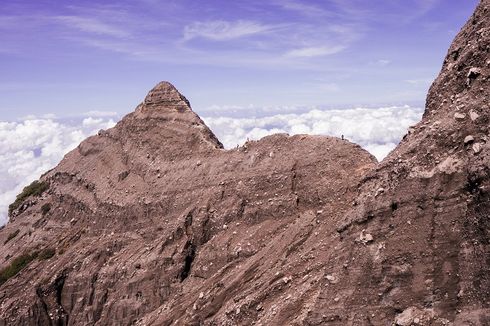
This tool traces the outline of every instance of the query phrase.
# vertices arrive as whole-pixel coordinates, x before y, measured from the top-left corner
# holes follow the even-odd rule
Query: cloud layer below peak
[[[407,106],[394,106],[379,108],[359,108],[339,110],[327,110],[311,109],[296,113],[266,115],[258,118],[210,117],[203,119],[206,123],[216,134],[226,148],[232,148],[238,145],[242,145],[246,140],[257,140],[265,136],[276,133],[325,135],[339,137],[343,136],[349,140],[360,145],[373,154],[378,160],[382,160],[399,142],[410,126],[418,122],[421,118],[424,109]]]
[[[239,117],[231,112],[238,108],[214,108],[213,112],[219,112],[221,116],[205,117],[203,119],[228,149],[243,144],[248,140],[257,140],[265,136],[276,133],[325,135],[342,137],[359,144],[381,160],[396,146],[409,127],[420,120],[423,110],[406,106],[401,107],[367,108],[359,108],[340,110],[298,109],[291,108],[263,109],[254,109],[258,117],[252,118]],[[102,129],[110,128],[115,124],[112,113],[92,112],[91,116],[70,121],[57,120],[53,118],[38,118],[32,117],[19,122],[0,122],[0,226],[6,222],[8,205],[13,202],[17,194],[21,192],[23,187],[39,178],[41,174],[54,167],[68,151],[72,150],[84,139]],[[286,111],[297,113],[277,113]]]
[[[64,122],[53,119],[39,118],[31,118],[18,122],[0,122],[0,225],[6,224],[8,205],[12,203],[25,186],[39,178],[41,174],[54,167],[66,153],[73,149],[84,139],[100,130],[111,127],[115,124],[112,119],[92,117],[88,117],[72,122]]]

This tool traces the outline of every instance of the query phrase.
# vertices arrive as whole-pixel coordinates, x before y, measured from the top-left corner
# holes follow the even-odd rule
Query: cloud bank
[[[264,110],[258,118],[237,117],[235,113],[231,116],[226,116],[226,107],[220,112],[221,116],[206,117],[202,118],[228,149],[244,143],[247,139],[256,140],[268,135],[276,133],[330,135],[339,137],[342,135],[351,141],[358,143],[380,160],[388,154],[398,143],[409,127],[420,120],[423,109],[405,106],[369,109],[359,108],[343,110],[325,110],[311,109],[287,114]],[[66,153],[74,148],[84,139],[100,130],[112,127],[115,123],[110,113],[90,112],[94,115],[72,121],[57,120],[51,117],[39,118],[31,117],[19,122],[0,122],[0,226],[6,223],[8,206],[22,190],[24,186],[39,178],[41,174],[57,165]]]
[[[256,118],[212,117],[204,118],[205,122],[215,133],[227,149],[244,143],[247,139],[256,140],[274,133],[327,135],[339,137],[343,135],[347,139],[360,145],[370,152],[380,160],[386,156],[399,142],[409,127],[421,119],[423,109],[406,106],[380,108],[360,108],[341,110],[323,110],[313,109],[303,113],[277,114]]]
[[[111,127],[115,124],[113,119],[90,117],[71,122],[65,122],[42,118],[37,119],[32,117],[20,122],[0,122],[0,225],[6,224],[8,205],[14,201],[17,194],[21,192],[24,186],[39,178],[41,174],[57,165],[65,154],[76,147],[82,140],[100,130]]]

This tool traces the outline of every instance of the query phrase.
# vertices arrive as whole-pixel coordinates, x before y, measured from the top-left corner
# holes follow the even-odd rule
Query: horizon
[[[228,148],[278,132],[344,136],[360,145],[381,160],[396,146],[409,127],[419,121],[424,110],[427,90],[439,71],[449,45],[475,8],[477,1],[460,2],[416,0],[395,3],[383,0],[373,2],[329,0],[325,1],[250,1],[246,3],[170,1],[143,0],[136,5],[129,1],[92,4],[88,1],[71,1],[62,5],[44,1],[21,1],[2,2],[3,11],[0,15],[0,70],[0,164],[0,226],[7,221],[6,209],[22,188],[59,163],[65,154],[98,130],[112,127],[124,115],[133,111],[152,87],[162,79],[170,81],[189,99],[194,110]]]

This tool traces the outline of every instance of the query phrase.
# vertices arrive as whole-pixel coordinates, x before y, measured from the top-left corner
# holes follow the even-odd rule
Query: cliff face
[[[257,305],[262,304],[270,288],[285,285],[283,278],[305,275],[304,256],[309,250],[299,250],[304,246],[314,248],[320,240],[326,247],[324,232],[336,237],[335,225],[354,198],[356,186],[363,174],[374,167],[375,159],[358,146],[338,139],[325,137],[275,135],[230,151],[223,150],[213,134],[192,111],[184,97],[169,83],[160,83],[148,95],[142,104],[115,127],[85,141],[41,180],[50,186],[40,197],[32,196],[13,214],[11,221],[2,232],[2,242],[18,228],[19,234],[5,245],[5,254],[12,256],[1,264],[8,266],[18,254],[54,249],[57,255],[45,260],[35,259],[15,277],[3,284],[1,314],[7,324],[17,323],[108,324],[129,324],[145,316],[158,324],[176,321],[185,325],[207,319],[226,320],[225,310],[246,288],[249,293],[240,304],[244,320],[258,319]],[[294,288],[289,288],[291,298],[297,294]]]
[[[490,323],[490,257],[489,253],[490,171],[488,80],[490,73],[490,1],[484,0],[452,44],[441,72],[429,91],[426,111],[421,122],[412,128],[396,150],[380,163],[358,146],[332,137],[274,135],[233,150],[226,150],[190,107],[189,102],[169,83],[159,83],[137,108],[114,127],[86,140],[56,167],[41,178],[42,190],[28,193],[12,211],[10,223],[0,232],[3,259],[0,264],[0,325],[52,324],[67,325],[385,325],[393,323],[400,325],[486,325]]]

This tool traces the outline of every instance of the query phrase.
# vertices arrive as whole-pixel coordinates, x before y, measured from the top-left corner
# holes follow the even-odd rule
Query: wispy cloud
[[[100,21],[95,18],[84,17],[78,16],[56,16],[52,18],[61,23],[67,27],[77,29],[83,32],[91,33],[108,36],[120,38],[124,38],[130,36],[131,34],[130,32],[118,26],[111,25],[107,23]]]
[[[415,13],[417,17],[425,14],[434,8],[441,0],[416,0],[417,9],[416,13]]]
[[[216,21],[196,22],[184,27],[183,38],[187,41],[196,38],[202,38],[217,41],[223,41],[264,33],[273,29],[274,27],[256,22],[243,20],[233,21],[225,21],[220,20]]]
[[[375,21],[379,23],[379,17],[382,15],[384,23],[390,22],[400,24],[407,24],[420,17],[426,14],[436,6],[441,0],[417,0],[395,1],[369,1],[353,0],[349,1],[341,0],[330,0],[331,3],[335,4],[337,11],[341,12],[343,16],[351,20],[362,21],[366,23]]]
[[[138,59],[144,59],[150,61],[161,61],[154,59],[152,55],[155,51],[159,51],[158,49],[154,49],[144,43],[140,43],[136,40],[129,42],[125,40],[115,39],[105,39],[95,38],[83,36],[73,36],[68,39],[74,42],[82,44],[86,46],[121,54]],[[160,57],[163,59],[165,57]]]
[[[231,67],[242,67],[249,66],[274,69],[278,67],[307,68],[309,59],[325,57],[339,52],[349,47],[358,37],[359,29],[347,22],[332,22],[301,17],[292,22],[284,21],[284,11],[294,11],[304,15],[328,14],[325,10],[313,3],[304,3],[294,0],[290,0],[283,2],[276,2],[278,12],[272,13],[272,17],[239,15],[223,19],[196,20],[196,11],[177,20],[170,17],[162,22],[158,15],[145,15],[143,20],[141,8],[129,4],[84,6],[65,6],[62,15],[44,15],[40,13],[34,14],[37,19],[27,19],[37,25],[28,28],[32,31],[43,31],[43,37],[52,38],[53,42],[62,41],[115,53],[139,61],[178,64],[192,64]],[[0,14],[0,29],[3,24],[9,30],[20,24],[23,17],[5,17],[3,21]],[[178,3],[173,3],[171,11],[177,17],[185,8]],[[162,6],[155,2],[151,4],[152,10],[157,11]],[[325,68],[317,63],[316,68],[321,69]],[[225,47],[220,43],[230,42]],[[314,60],[310,61],[313,70]]]
[[[340,52],[346,48],[345,46],[337,45],[339,46],[327,47],[329,46],[313,47],[308,47],[296,49],[287,52],[285,56],[292,57],[303,57],[307,58],[323,56],[335,54]]]
[[[375,65],[383,67],[386,66],[390,65],[392,61],[391,60],[383,59],[379,59],[374,62]]]
[[[333,13],[313,4],[308,4],[304,2],[300,2],[291,0],[282,0],[280,1],[275,1],[274,3],[283,9],[297,12],[305,16],[331,16]]]

